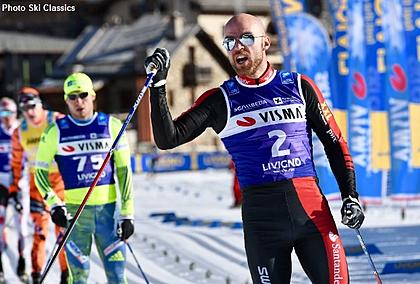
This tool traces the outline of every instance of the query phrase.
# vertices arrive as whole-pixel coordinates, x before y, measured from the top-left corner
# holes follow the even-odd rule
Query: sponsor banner
[[[348,83],[349,70],[348,63],[349,56],[348,45],[348,34],[347,36],[348,28],[348,0],[330,0],[328,1],[330,13],[332,15],[333,25],[333,39],[330,72],[331,100],[336,111],[346,113],[347,107],[347,91],[345,87]],[[344,123],[339,125],[342,130],[347,123],[345,118]]]
[[[345,246],[345,252],[346,256],[359,256],[364,255],[364,252],[360,245],[356,245],[352,246]],[[366,250],[367,250],[369,254],[383,254],[383,252],[374,244],[366,244]]]
[[[286,14],[286,21],[289,41],[292,59],[295,63],[297,73],[298,72],[304,74],[313,79],[319,85],[320,89],[328,89],[328,94],[330,93],[329,88],[329,70],[331,54],[331,49],[329,41],[329,37],[327,32],[318,19],[306,13],[302,13]]]
[[[404,273],[416,273],[420,272],[420,259],[413,259],[415,260],[403,261],[394,261],[385,263],[385,265],[381,273],[382,274]]]
[[[137,158],[137,156],[136,155],[132,155],[130,158],[131,164],[131,168],[133,173],[137,172],[137,170],[138,166],[136,162]]]
[[[227,169],[231,160],[230,155],[226,152],[201,152],[197,153],[163,153],[161,154],[151,153],[134,156],[132,156],[132,165],[136,165],[135,170],[138,172],[165,172],[172,171],[195,170],[202,170],[210,168],[221,169]]]
[[[337,124],[340,129],[343,136],[346,141],[348,141],[348,137],[347,120],[347,110],[342,110],[335,108],[333,109],[334,117],[335,119]]]
[[[329,76],[331,96],[330,99],[335,119],[340,129],[344,139],[348,141],[347,116],[347,101],[348,93],[347,88],[349,72],[348,63],[349,54],[348,47],[348,19],[347,15],[348,9],[348,0],[328,0],[328,6],[332,19],[332,23],[333,31],[331,57],[329,71]],[[340,199],[341,197],[339,193],[329,195],[329,199]]]
[[[389,139],[388,116],[386,109],[386,99],[383,94],[385,93],[386,70],[385,61],[385,46],[383,41],[381,21],[382,17],[379,5],[375,5],[375,0],[364,0],[363,8],[364,10],[364,30],[366,50],[366,75],[367,97],[369,101],[370,115],[371,139],[371,173],[375,182],[375,192],[380,191],[382,196],[386,195],[388,191],[388,181],[390,166],[390,146]]]
[[[410,119],[411,141],[411,154],[412,152],[411,163],[413,168],[420,168],[420,131],[414,129],[418,129],[420,118],[420,104],[418,103],[410,103],[409,109],[410,113]],[[417,179],[417,184],[416,188],[420,186]]]
[[[290,28],[290,20],[287,16],[293,15],[297,13],[302,13],[306,8],[306,1],[302,0],[270,0],[270,3],[272,15],[272,21],[278,35],[278,44],[283,56],[283,69],[285,70],[296,71],[296,65],[295,58],[291,55]]]
[[[406,53],[408,73],[410,77],[408,81],[409,87],[409,95],[410,103],[420,104],[420,0],[402,0],[403,8],[402,6],[403,21],[403,25],[405,33],[406,43]]]
[[[141,155],[141,165],[144,172],[163,172],[172,171],[191,170],[192,166],[191,162],[192,160],[190,154],[176,153],[171,153],[169,154],[145,154]]]
[[[384,39],[386,50],[386,60],[387,76],[385,84],[389,107],[389,124],[391,136],[391,196],[401,200],[405,198],[410,199],[418,196],[420,188],[418,184],[420,169],[412,166],[412,137],[411,133],[417,128],[410,129],[410,97],[407,74],[409,74],[407,61],[412,55],[407,56],[408,51],[413,52],[412,47],[407,49],[405,29],[410,25],[404,22],[408,19],[403,19],[403,10],[402,1],[398,0],[391,0],[389,1],[382,1],[381,5],[382,9],[382,24]]]
[[[214,168],[228,168],[231,160],[231,156],[227,153],[223,152],[212,152],[208,153],[198,153],[197,156],[197,168],[201,170],[201,169]]]
[[[413,173],[410,176],[412,184],[412,187],[417,189],[417,196],[420,195],[420,131],[418,131],[418,125],[420,117],[420,0],[405,0],[403,3],[403,22],[406,40],[406,50],[408,74],[410,74],[409,82],[409,113],[410,121],[411,155],[409,164]]]
[[[371,124],[370,97],[368,97],[367,83],[366,79],[367,73],[367,67],[365,63],[367,58],[366,51],[366,39],[364,31],[364,25],[367,14],[364,10],[364,0],[356,0],[349,3],[348,12],[349,28],[348,32],[349,48],[349,80],[348,84],[349,126],[348,130],[349,136],[349,147],[352,155],[356,173],[357,189],[360,195],[361,200],[368,202],[376,198],[381,199],[381,185],[382,177],[378,171],[372,169],[372,133]]]

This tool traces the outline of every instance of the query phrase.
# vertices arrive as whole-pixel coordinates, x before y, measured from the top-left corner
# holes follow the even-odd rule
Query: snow
[[[232,181],[231,173],[226,170],[205,170],[207,171],[160,173],[152,176],[148,174],[135,174],[134,179],[134,188],[136,212],[136,232],[129,241],[143,270],[146,274],[150,283],[164,284],[231,283],[251,283],[244,250],[242,229],[231,226],[240,224],[241,213],[239,208],[229,209],[233,202],[231,189]],[[405,219],[401,220],[400,205],[387,201],[383,206],[376,205],[368,208],[365,223],[360,231],[367,245],[375,245],[383,253],[371,255],[380,274],[386,262],[398,260],[420,260],[420,241],[418,232],[420,228],[420,212],[418,204],[407,206]],[[376,283],[366,255],[348,256],[351,283]],[[17,260],[15,229],[9,223],[8,232],[9,248],[3,257],[3,262],[7,283],[19,283],[14,273]],[[340,202],[330,202],[331,208],[345,246],[357,250],[360,246],[355,232],[340,224]],[[93,248],[89,283],[107,283],[97,251]],[[409,274],[392,274],[380,275],[384,283],[420,283],[420,272]],[[129,283],[146,283],[131,253],[127,250],[127,275]],[[293,270],[292,283],[311,283],[303,272],[295,255],[293,255]],[[162,222],[164,216],[150,217],[151,213],[172,213],[179,217],[187,217],[190,222],[176,224],[172,222]],[[56,262],[44,283],[56,283],[60,272]],[[54,244],[55,240],[52,225],[48,239],[48,254]],[[31,235],[26,238],[26,255],[29,263],[30,257]],[[30,262],[26,269],[30,274]],[[9,208],[9,216],[13,211]]]

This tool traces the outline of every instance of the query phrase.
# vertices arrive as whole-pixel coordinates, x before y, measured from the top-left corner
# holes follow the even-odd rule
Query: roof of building
[[[73,40],[69,39],[52,37],[48,36],[32,34],[16,32],[6,31],[0,31],[0,53],[7,53],[5,52],[14,53],[57,53],[59,54],[64,52],[72,46]]]
[[[231,14],[235,13],[244,12],[256,14],[268,14],[270,10],[270,5],[269,0],[240,0],[226,1],[204,0],[194,0],[200,7],[201,12],[207,13],[224,14],[228,13]]]
[[[158,46],[166,48],[172,55],[182,42],[187,38],[191,36],[196,36],[214,57],[223,57],[215,60],[217,60],[221,66],[229,68],[230,66],[222,51],[216,45],[212,45],[211,38],[196,24],[185,24],[181,33],[175,38],[170,35],[171,31],[171,26],[170,17],[157,14],[150,14],[142,17],[130,25],[125,25],[94,27],[88,27],[78,38],[73,46],[74,47],[61,57],[54,71],[53,77],[62,77],[71,72],[75,66],[79,66],[85,72],[95,76],[103,77],[116,75],[133,74],[133,72],[140,74],[144,74],[144,67],[143,66],[144,58]]]

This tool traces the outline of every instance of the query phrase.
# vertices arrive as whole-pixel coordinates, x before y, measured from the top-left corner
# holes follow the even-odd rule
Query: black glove
[[[356,198],[349,196],[343,200],[343,204],[341,209],[342,219],[342,223],[350,228],[355,229],[359,229],[363,222],[365,218],[361,206],[359,202]]]
[[[22,212],[23,208],[21,201],[22,200],[21,193],[19,192],[12,192],[11,194],[10,192],[9,198],[13,200],[15,204],[14,205],[16,211],[20,213]]]
[[[69,221],[71,218],[70,214],[67,211],[67,209],[65,205],[56,205],[52,207],[50,212],[52,219],[52,220],[56,225],[65,228],[67,228],[69,224]]]
[[[134,223],[132,219],[120,219],[119,222],[117,232],[118,237],[123,241],[127,240],[134,232]]]
[[[152,55],[145,59],[145,64],[146,72],[149,73],[151,72],[153,68],[157,68],[158,70],[154,76],[152,82],[151,87],[159,87],[165,85],[168,71],[170,66],[170,57],[169,53],[166,49],[162,48],[157,48]]]

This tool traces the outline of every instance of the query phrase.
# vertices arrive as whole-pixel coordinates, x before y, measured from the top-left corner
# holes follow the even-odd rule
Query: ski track
[[[185,172],[156,174],[152,176],[138,173],[134,176],[136,211],[136,232],[129,241],[149,282],[155,284],[242,284],[251,283],[246,260],[242,230],[228,228],[222,225],[230,222],[240,222],[241,214],[239,209],[227,209],[232,203],[232,176],[228,170],[209,170],[200,172]],[[398,205],[386,204],[382,206],[371,207],[366,213],[366,220],[361,232],[366,244],[374,244],[383,253],[371,255],[379,274],[388,261],[420,260],[420,206],[408,206],[406,220],[399,220]],[[2,258],[7,283],[20,283],[15,273],[17,261],[17,241],[16,234],[9,216],[14,213],[9,206],[7,223],[8,247]],[[348,260],[351,283],[359,284],[376,283],[366,255],[362,254],[357,256],[348,256]],[[162,218],[150,218],[149,214],[157,212],[173,212],[179,217],[185,217],[191,220],[202,220],[204,225],[216,220],[223,222],[221,227],[211,228],[207,226],[176,225],[172,222],[162,224]],[[345,247],[360,247],[354,231],[346,228],[340,224],[340,202],[330,202],[333,214],[337,224]],[[101,284],[106,283],[106,276],[94,243],[90,260],[91,267],[88,283]],[[420,283],[420,272],[411,274],[391,274],[381,275],[384,284],[409,284]],[[146,283],[130,251],[127,248],[127,278],[129,283]],[[310,283],[302,269],[294,252],[292,256],[293,271],[291,284]],[[29,220],[28,234],[25,239],[26,247],[27,271],[30,275],[30,251],[32,244],[32,226]],[[58,263],[54,263],[45,283],[56,284],[60,274]],[[47,259],[55,241],[52,224],[47,241]]]

